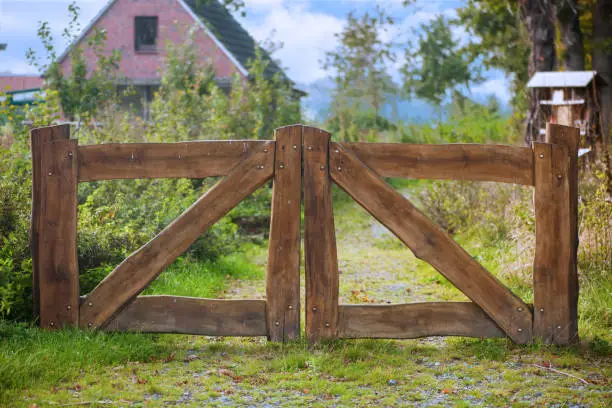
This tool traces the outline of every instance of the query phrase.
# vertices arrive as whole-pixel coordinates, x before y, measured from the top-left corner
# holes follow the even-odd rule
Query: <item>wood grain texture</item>
[[[388,228],[411,249],[415,256],[429,263],[475,303],[481,307],[514,342],[521,344],[529,342],[532,336],[532,313],[526,305],[487,271],[453,240],[451,236],[430,220],[400,194],[393,189],[358,159],[339,144],[333,144],[330,154],[331,178],[346,191],[365,209]]]
[[[79,182],[100,180],[149,178],[201,178],[226,175],[242,160],[252,152],[259,149],[268,142],[241,140],[239,141],[202,141],[171,143],[135,143],[121,144],[117,143],[83,146],[79,146]]]
[[[41,327],[56,329],[65,326],[75,326],[78,322],[79,283],[78,278],[77,244],[77,140],[70,140],[70,129],[67,124],[45,128],[33,129],[31,134],[33,165],[33,176],[31,241],[33,264],[34,301]]]
[[[304,200],[305,226],[304,231],[306,286],[306,334],[309,342],[314,343],[321,339],[327,339],[336,338],[337,332],[339,284],[338,265],[331,191],[331,180],[329,174],[329,146],[330,134],[319,129],[308,127],[303,127],[303,154]]]
[[[568,277],[569,281],[568,286],[568,315],[566,318],[567,323],[563,332],[559,337],[563,344],[575,342],[579,341],[578,334],[578,318],[577,311],[578,307],[579,287],[577,260],[577,255],[579,242],[578,231],[578,153],[580,142],[580,129],[575,127],[563,126],[555,124],[547,123],[546,132],[546,141],[550,143],[566,146],[569,159],[567,174],[569,193],[569,202],[571,243],[569,255],[570,268]]]
[[[146,296],[138,297],[103,328],[108,331],[120,331],[174,333],[214,336],[265,336],[267,332],[265,316],[266,303],[262,300],[224,300],[182,297],[161,295],[163,296]]]
[[[273,185],[272,207],[267,266],[266,289],[268,336],[271,341],[282,341],[300,338],[300,252],[301,232],[300,228],[301,196],[302,125],[295,125],[277,129],[275,139],[275,171]]]
[[[389,177],[423,179],[467,180],[505,182],[526,185],[533,185],[533,158],[531,148],[524,147],[500,145],[470,144],[454,144],[430,145],[399,143],[342,143],[343,146],[381,177]]]
[[[429,303],[398,304],[394,305],[339,305],[339,337],[354,338],[392,338],[396,339],[415,338],[431,336],[456,336],[489,338],[494,337],[505,337],[504,332],[484,313],[480,307],[471,302],[433,302]]]
[[[173,261],[182,253],[204,232],[241,201],[273,176],[274,142],[270,141],[263,144],[240,163],[226,177],[221,180],[154,238],[127,258],[92,291],[80,308],[80,327],[101,327],[134,298]]]
[[[577,294],[577,284],[572,254],[573,250],[573,234],[571,220],[570,190],[568,177],[569,161],[568,151],[564,146],[541,143],[534,143],[534,151],[536,159],[535,174],[536,182],[534,198],[536,233],[536,247],[534,263],[534,336],[539,337],[546,344],[567,344],[577,339],[576,304],[573,297]]]

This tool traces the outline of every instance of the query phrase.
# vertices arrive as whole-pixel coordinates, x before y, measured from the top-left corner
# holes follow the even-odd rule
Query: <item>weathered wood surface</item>
[[[350,151],[373,171],[382,177],[389,177],[423,179],[467,180],[503,182],[527,185],[533,185],[533,156],[530,148],[514,146],[479,144],[454,144],[432,145],[397,143],[343,143],[344,148]]]
[[[265,310],[267,303],[263,300],[224,300],[182,297],[161,295],[163,296],[144,296],[138,297],[105,326],[104,330],[113,331],[123,331],[173,333],[216,336],[263,336],[267,335]]]
[[[301,196],[302,125],[296,125],[276,129],[275,162],[275,172],[274,176],[266,285],[268,337],[274,341],[297,339],[300,334],[300,251],[301,233],[300,226]]]
[[[46,328],[59,328],[63,326],[75,326],[78,322],[78,305],[79,293],[77,247],[77,140],[70,140],[70,129],[68,124],[31,130],[33,170],[32,215],[31,235],[35,313],[39,314],[40,326]]]
[[[532,336],[532,313],[522,300],[514,295],[455,242],[452,237],[424,215],[405,198],[393,189],[340,144],[333,144],[330,153],[331,178],[347,192],[365,209],[388,228],[411,249],[415,256],[429,263],[442,274],[470,299],[481,307],[514,342],[521,344],[529,342]]]
[[[578,341],[578,317],[577,315],[579,288],[577,262],[577,256],[579,240],[578,235],[578,153],[580,142],[580,128],[564,126],[555,124],[547,123],[546,134],[546,142],[566,146],[569,160],[567,175],[569,190],[569,199],[571,246],[568,254],[566,249],[563,253],[568,256],[570,265],[568,275],[568,305],[567,315],[564,319],[567,323],[562,325],[562,332],[557,335],[557,344],[565,344]]]
[[[134,298],[205,231],[236,205],[272,177],[274,160],[274,142],[270,141],[264,143],[233,169],[226,177],[221,180],[154,238],[127,258],[90,293],[80,307],[80,326],[94,328],[102,326]]]
[[[336,244],[331,192],[331,181],[329,175],[329,144],[330,134],[319,129],[308,127],[303,127],[303,160],[305,229],[304,230],[306,285],[306,334],[310,343],[315,342],[321,339],[335,338],[337,333],[339,282]]]
[[[420,303],[389,305],[340,305],[339,310],[338,337],[353,338],[392,338],[397,339],[436,336],[491,337],[505,337],[504,332],[484,313],[480,307],[471,302],[433,302],[429,303]]]
[[[121,144],[117,143],[82,146],[79,147],[79,182],[100,180],[149,178],[201,178],[226,175],[242,160],[252,152],[259,149],[268,142],[264,141],[239,140],[241,141],[202,141],[171,143],[133,143]]]
[[[577,339],[576,300],[578,290],[573,255],[573,237],[570,200],[571,196],[568,177],[569,161],[568,150],[564,146],[541,143],[534,143],[534,151],[536,159],[535,172],[536,181],[534,198],[536,233],[536,247],[534,263],[534,336],[541,338],[543,342],[551,344],[567,344]]]

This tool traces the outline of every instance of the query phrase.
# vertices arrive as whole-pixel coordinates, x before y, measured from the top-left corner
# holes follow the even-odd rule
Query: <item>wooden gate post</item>
[[[301,232],[300,227],[301,193],[302,143],[302,125],[294,125],[277,129],[275,135],[275,155],[272,206],[266,288],[266,315],[268,336],[269,340],[280,341],[300,338],[300,254]]]
[[[77,140],[71,140],[69,124],[35,129],[31,130],[32,168],[33,175],[31,243],[33,266],[34,311],[39,313],[40,327],[55,329],[65,326],[74,326],[78,324],[79,297],[78,268],[76,239],[77,235]]]
[[[547,344],[568,344],[578,340],[577,310],[578,296],[577,251],[578,240],[577,217],[577,156],[580,136],[578,128],[557,125],[548,123],[546,129],[546,143],[534,143],[535,194],[534,198],[536,229],[536,251],[534,263],[534,335]]]
[[[331,181],[329,169],[329,148],[330,134],[322,130],[310,127],[303,127],[303,154],[305,231],[304,235],[305,247],[306,299],[306,335],[309,342],[314,343],[321,339],[331,339],[337,337],[339,282],[336,244],[331,191]]]

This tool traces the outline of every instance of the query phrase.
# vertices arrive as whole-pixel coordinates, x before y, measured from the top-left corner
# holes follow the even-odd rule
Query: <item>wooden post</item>
[[[302,125],[295,125],[276,129],[274,176],[266,290],[266,317],[269,340],[284,341],[299,338],[300,332],[300,231],[301,193]]]
[[[68,124],[31,130],[31,141],[33,177],[31,243],[33,266],[34,308],[39,314],[40,327],[55,329],[65,326],[74,326],[78,324],[79,296],[77,253],[76,239],[77,233],[77,140],[70,140],[70,129]]]
[[[578,340],[577,313],[578,290],[577,259],[578,234],[577,229],[577,154],[579,139],[579,129],[557,125],[547,124],[546,140],[550,143],[534,143],[536,247],[534,265],[534,335],[549,344],[567,344]]]
[[[310,344],[322,339],[337,338],[339,282],[335,233],[331,192],[331,181],[329,171],[329,148],[330,134],[322,130],[309,127],[303,127],[303,152],[305,228],[306,309],[306,334]]]

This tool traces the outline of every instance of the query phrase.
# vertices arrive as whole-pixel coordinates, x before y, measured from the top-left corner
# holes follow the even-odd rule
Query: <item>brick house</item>
[[[203,60],[209,61],[215,69],[218,83],[221,87],[229,87],[231,77],[236,73],[247,79],[249,75],[247,68],[249,60],[255,58],[256,42],[244,28],[238,23],[227,9],[216,0],[110,0],[85,28],[80,35],[58,58],[64,73],[70,74],[70,54],[75,46],[83,46],[85,58],[95,66],[95,57],[92,50],[87,48],[86,39],[98,28],[106,31],[107,41],[105,46],[108,52],[114,49],[120,50],[122,55],[119,67],[120,88],[130,84],[137,92],[124,103],[140,106],[145,117],[147,112],[147,103],[151,101],[154,91],[160,84],[160,73],[164,68],[167,42],[178,44],[184,42],[190,30],[194,30],[192,38],[197,47],[197,54]],[[270,62],[265,75],[271,76],[278,73],[289,81],[281,69],[264,51],[262,56]],[[19,82],[6,77],[0,77],[0,90],[10,81],[14,87]],[[10,91],[21,91],[17,86]],[[299,90],[296,95],[303,95]]]

